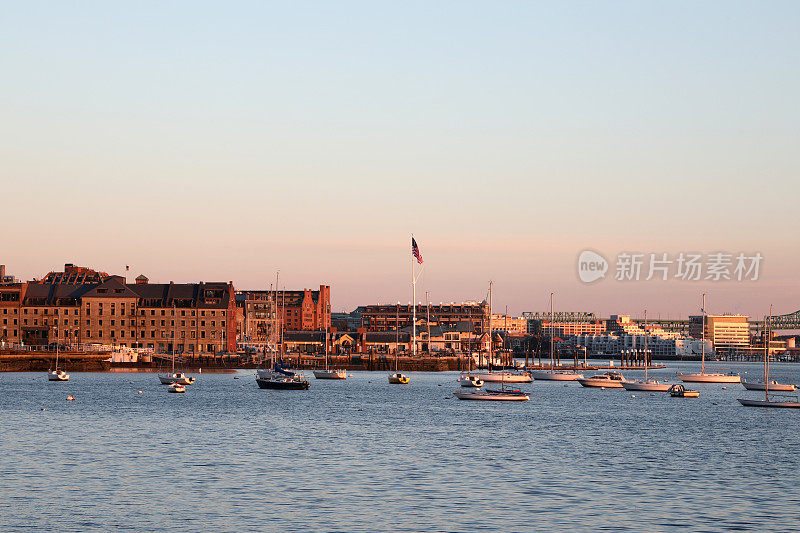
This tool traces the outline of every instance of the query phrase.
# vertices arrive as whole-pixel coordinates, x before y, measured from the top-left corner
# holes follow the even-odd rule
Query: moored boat
[[[671,388],[671,384],[667,382],[661,382],[651,379],[647,379],[642,381],[625,381],[621,383],[626,390],[635,391],[666,392]]]
[[[681,384],[674,384],[668,389],[669,394],[673,397],[681,397],[694,398],[699,397],[699,391],[685,389],[685,387]]]
[[[737,399],[742,406],[773,408],[800,408],[800,403],[797,396],[781,395],[770,394],[770,391],[777,390],[794,390],[794,386],[790,389],[785,388],[781,389],[773,387],[774,382],[776,387],[788,387],[787,385],[777,384],[769,378],[770,362],[769,347],[772,336],[771,328],[772,312],[772,306],[770,304],[769,321],[765,315],[764,326],[764,355],[763,378],[759,383],[763,388],[754,389],[747,386],[756,384],[744,382],[744,386],[750,390],[763,390],[765,391],[763,400],[743,399]]]
[[[741,405],[755,407],[778,408],[800,408],[800,401],[787,399],[775,399],[775,396],[771,396],[772,399],[763,400],[741,399],[737,399]]]
[[[302,375],[296,375],[292,376],[276,376],[264,378],[259,377],[255,378],[259,388],[264,389],[291,390],[305,390],[309,389],[310,385],[309,381],[305,379]]]
[[[70,376],[63,370],[53,370],[48,373],[48,381],[68,381]]]
[[[388,376],[388,382],[391,384],[408,384],[411,380],[406,376],[400,372],[396,372]]]
[[[343,369],[339,369],[329,368],[328,343],[328,331],[326,325],[325,334],[325,368],[323,369],[313,371],[314,376],[316,379],[345,380],[347,379],[347,371]]]
[[[768,390],[770,391],[791,392],[796,390],[796,386],[793,384],[786,384],[780,383],[775,380],[772,380],[767,383],[762,380],[752,381],[748,381],[742,380],[742,385],[748,390],[764,391]]]
[[[623,388],[623,383],[625,379],[621,373],[614,371],[609,371],[604,373],[595,375],[588,378],[583,378],[578,380],[581,385],[585,387],[604,388]]]
[[[487,382],[523,383],[530,383],[532,380],[531,375],[527,373],[504,371],[498,372],[471,372],[469,375],[477,379]]]
[[[676,376],[684,382],[705,383],[741,383],[741,378],[739,374],[731,373],[708,372],[702,371],[698,373],[678,373]]]
[[[530,372],[531,377],[536,380],[561,381],[575,381],[584,378],[584,374],[566,370],[534,370]]]
[[[313,370],[314,378],[319,379],[346,380],[347,374],[346,370],[340,369],[322,369],[320,370]]]
[[[467,374],[463,375],[457,380],[461,387],[470,388],[478,388],[483,387],[484,381],[472,375]]]
[[[492,401],[525,401],[529,400],[529,395],[517,389],[506,389],[502,390],[486,390],[464,391],[457,391],[453,393],[458,399],[463,400]]]
[[[170,383],[167,389],[169,393],[185,393],[186,389],[184,385],[179,383]]]
[[[159,379],[162,385],[166,385],[175,384],[186,385],[190,385],[195,382],[195,378],[187,376],[182,372],[174,372],[167,374],[159,374]]]
[[[684,382],[705,383],[737,383],[741,382],[740,374],[715,372],[706,372],[705,363],[705,311],[706,307],[705,302],[706,293],[702,294],[702,324],[701,328],[702,334],[701,371],[693,373],[678,373],[676,376]]]

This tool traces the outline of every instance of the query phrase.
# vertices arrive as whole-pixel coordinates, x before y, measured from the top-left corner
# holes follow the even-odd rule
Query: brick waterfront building
[[[236,298],[239,341],[245,344],[258,346],[277,345],[276,336],[276,316],[284,331],[319,331],[331,327],[331,286],[321,284],[318,291],[309,289],[286,291],[253,290],[236,292]]]
[[[416,305],[416,314],[418,329],[421,324],[426,322],[429,314],[431,324],[436,324],[447,329],[455,328],[460,324],[471,324],[471,328],[474,333],[479,335],[487,331],[489,327],[489,308],[486,302],[469,302],[460,304]],[[362,325],[368,331],[381,332],[401,329],[412,326],[413,309],[411,305],[393,304],[379,304],[365,306],[359,309]],[[498,324],[493,324],[495,330]]]
[[[13,344],[44,345],[54,342],[66,344],[82,344],[97,343],[149,349],[162,353],[174,351],[190,356],[236,350],[235,300],[233,282],[174,284],[150,284],[146,277],[140,275],[134,284],[127,284],[125,278],[67,264],[64,272],[50,273],[40,281],[0,283],[0,340]]]

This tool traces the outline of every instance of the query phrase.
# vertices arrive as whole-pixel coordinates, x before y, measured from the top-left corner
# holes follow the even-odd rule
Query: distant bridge
[[[771,321],[771,326],[772,330],[800,330],[800,310],[789,314],[772,316]],[[749,321],[752,329],[754,325],[758,329],[762,329],[764,325],[764,320],[758,321]]]

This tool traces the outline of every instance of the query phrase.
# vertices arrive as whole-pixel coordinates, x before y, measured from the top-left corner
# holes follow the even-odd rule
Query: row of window
[[[92,330],[85,330],[85,338],[89,339],[94,338],[107,338],[113,339],[117,338],[117,331],[111,330],[107,337],[102,330],[95,331],[93,337]],[[174,332],[164,330],[160,330],[159,338],[175,338]],[[159,330],[150,330],[149,335],[150,338],[156,338]],[[126,330],[118,330],[119,338],[126,338]],[[205,331],[201,331],[199,339],[206,339],[207,336]],[[217,339],[216,332],[212,331],[208,337],[212,339]],[[191,330],[189,339],[196,339],[196,332]],[[141,330],[139,337],[143,338],[147,337],[146,332]],[[129,336],[136,339],[136,331],[130,331]],[[225,332],[222,332],[220,337],[223,341],[226,337]],[[186,338],[185,332],[180,332],[180,338]]]

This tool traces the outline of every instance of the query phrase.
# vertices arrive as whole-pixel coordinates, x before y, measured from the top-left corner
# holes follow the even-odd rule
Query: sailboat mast
[[[173,299],[173,308],[172,312],[173,318],[172,323],[173,321],[172,344],[172,372],[174,373],[175,352],[176,346],[176,310],[174,298]]]
[[[766,326],[767,331],[767,335],[765,347],[765,374],[764,378],[765,382],[765,401],[768,401],[769,387],[769,347],[771,335],[772,303],[770,306],[768,327]]]
[[[702,333],[701,372],[703,374],[705,374],[705,317],[706,309],[705,311],[706,304],[705,306],[706,293],[702,293],[702,323],[701,327]]]
[[[430,308],[429,293],[430,292],[426,291],[426,310],[427,338],[428,354],[432,353],[431,352],[431,344],[430,321]]]
[[[505,355],[505,350],[507,349],[506,342],[508,335],[507,318],[508,320],[508,307],[506,304],[505,308],[504,327],[503,347],[504,353]]]
[[[493,356],[493,337],[492,318],[493,320],[492,312],[492,295],[493,283],[491,280],[489,283],[489,342],[489,356],[487,366],[490,372],[491,368]]]
[[[551,370],[554,369],[554,342],[553,338],[554,332],[554,309],[553,304],[554,294],[555,293],[551,292],[550,297],[550,336],[550,356]]]
[[[645,335],[644,344],[644,353],[645,375],[645,382],[649,381],[648,380],[648,363],[647,344],[648,340],[647,325],[647,309],[644,312],[644,331]]]

